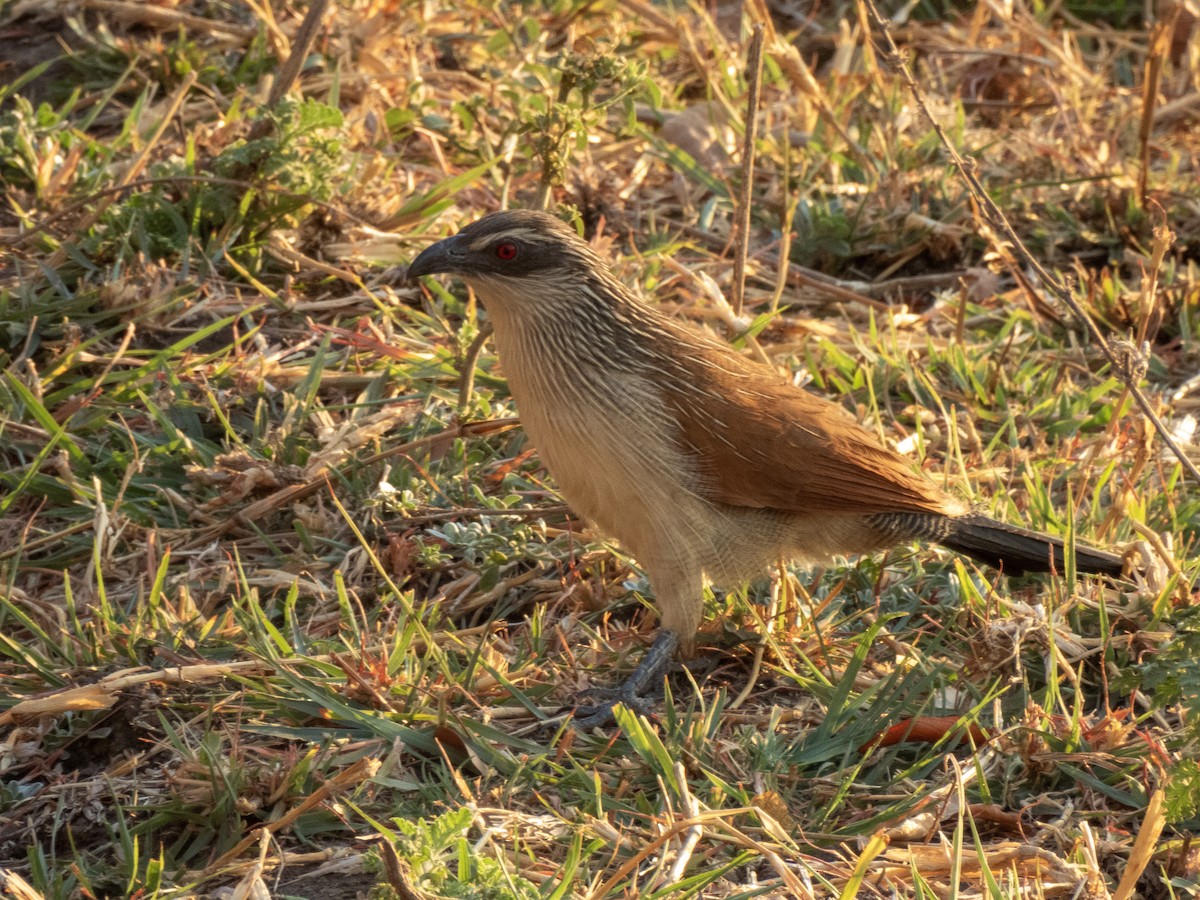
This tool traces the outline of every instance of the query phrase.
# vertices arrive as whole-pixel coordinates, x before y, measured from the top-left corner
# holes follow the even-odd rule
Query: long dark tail
[[[944,546],[1001,569],[1005,574],[1018,575],[1028,572],[1047,572],[1052,569],[1060,574],[1065,573],[1064,542],[1060,538],[1013,526],[980,515],[969,515],[950,520],[951,529],[948,535],[938,541]],[[1083,574],[1121,576],[1124,566],[1121,556],[1076,542],[1074,550],[1076,572]]]
[[[873,517],[873,524],[899,539],[922,539],[929,540],[997,568],[1010,575],[1054,571],[1065,574],[1064,544],[1061,538],[1010,525],[978,514],[953,517],[907,513],[884,513]],[[1118,577],[1123,573],[1124,565],[1120,556],[1076,542],[1075,549],[1075,568],[1079,574],[1097,574]]]

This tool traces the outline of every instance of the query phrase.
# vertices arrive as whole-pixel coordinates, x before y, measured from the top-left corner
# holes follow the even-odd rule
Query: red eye
[[[505,261],[510,261],[516,258],[519,252],[517,245],[511,242],[502,242],[495,246],[495,253],[498,258]]]

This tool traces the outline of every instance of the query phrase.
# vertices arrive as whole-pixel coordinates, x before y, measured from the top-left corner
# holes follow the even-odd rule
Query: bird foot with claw
[[[669,666],[680,639],[673,631],[661,630],[647,653],[630,677],[617,689],[592,688],[582,693],[586,696],[603,697],[608,701],[576,709],[575,727],[586,729],[614,724],[613,707],[620,703],[635,711],[650,715],[654,705],[654,699],[647,691],[653,686],[661,687],[663,673]]]
[[[576,707],[574,724],[577,728],[586,729],[609,726],[615,724],[614,707],[619,704],[651,718],[658,698],[636,693],[627,684],[617,689],[594,688],[581,692],[580,697],[598,701]]]

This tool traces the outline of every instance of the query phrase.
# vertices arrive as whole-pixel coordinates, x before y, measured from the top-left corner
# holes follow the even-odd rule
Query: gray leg
[[[612,699],[599,705],[579,707],[576,712],[575,727],[581,729],[602,727],[613,723],[613,707],[618,702],[636,711],[647,713],[652,706],[652,697],[647,695],[647,689],[657,686],[671,662],[680,642],[679,636],[672,631],[661,628],[652,645],[634,671],[616,691],[594,693],[609,693]]]

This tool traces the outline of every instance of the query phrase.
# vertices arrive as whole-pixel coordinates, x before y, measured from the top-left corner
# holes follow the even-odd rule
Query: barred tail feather
[[[971,514],[957,517],[898,512],[877,514],[871,518],[871,524],[891,540],[922,540],[934,542],[1002,570],[1005,574],[1019,575],[1031,572],[1065,572],[1064,543],[1061,538],[1010,525],[981,515]],[[1123,573],[1124,563],[1120,556],[1082,544],[1075,544],[1075,568],[1079,574],[1097,574],[1117,577]]]

